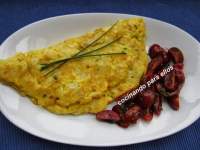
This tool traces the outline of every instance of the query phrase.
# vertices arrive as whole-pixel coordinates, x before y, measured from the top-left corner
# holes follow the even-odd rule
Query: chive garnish
[[[79,58],[79,56],[84,56],[88,54],[90,54],[94,52],[98,51],[112,44],[120,39],[122,37],[118,37],[120,38],[117,38],[114,40],[106,44],[101,47],[98,48],[84,53],[80,55],[76,55],[78,56],[74,57],[73,56],[68,58],[63,59],[52,62],[48,64],[40,64],[42,65],[41,70],[42,71],[53,65],[57,64],[62,63],[62,65],[69,60],[70,60],[77,57],[77,58]]]
[[[114,27],[118,22],[118,21],[115,23],[106,31],[96,39],[89,44],[81,50],[72,56],[71,57],[60,60],[55,61],[47,64],[41,64],[42,66],[40,70],[42,71],[49,68],[50,67],[54,66],[55,64],[56,66],[48,72],[47,73],[46,75],[50,73],[59,68],[68,61],[74,59],[76,59],[84,57],[99,56],[108,55],[125,54],[124,52],[122,53],[112,53],[104,54],[88,55],[90,54],[100,50],[112,44],[120,39],[122,37],[119,37],[108,43],[100,47],[93,50],[88,51],[84,53],[84,51],[88,49],[91,45],[92,46],[99,40],[114,28]]]

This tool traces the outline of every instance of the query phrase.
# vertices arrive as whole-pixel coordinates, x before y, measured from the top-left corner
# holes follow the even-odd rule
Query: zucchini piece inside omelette
[[[17,89],[22,95],[30,97],[34,104],[39,105],[56,114],[71,114],[96,113],[106,108],[108,104],[112,102],[117,97],[130,89],[138,86],[140,79],[145,72],[147,67],[147,55],[145,49],[145,27],[144,20],[140,18],[130,18],[132,19],[119,20],[115,26],[105,35],[93,45],[86,50],[87,51],[100,47],[106,43],[113,41],[117,37],[122,36],[119,40],[115,42],[95,53],[95,54],[121,52],[125,52],[127,55],[118,55],[87,57],[70,61],[66,63],[54,71],[54,73],[48,76],[44,76],[44,72],[41,69],[41,64],[43,64],[66,58],[71,57],[85,47],[104,33],[109,29],[108,27],[96,29],[81,36],[69,39],[63,41],[45,48],[30,51],[26,53],[19,53],[5,60],[0,60],[0,82],[7,84]]]

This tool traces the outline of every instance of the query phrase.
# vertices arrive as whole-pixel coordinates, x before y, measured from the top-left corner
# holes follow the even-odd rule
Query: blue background
[[[200,42],[200,1],[196,0],[176,0],[172,1],[168,0],[130,0],[107,0],[103,1],[93,0],[48,0],[44,1],[40,0],[12,1],[5,0],[5,1],[0,0],[0,43],[4,41],[11,33],[24,26],[35,21],[49,17],[66,14],[89,12],[113,12],[133,14],[156,18],[178,26],[185,30],[195,37]],[[64,150],[73,150],[78,149],[82,150],[91,149],[99,150],[103,148],[92,148],[60,144],[44,140],[31,135],[14,126],[0,113],[0,150],[49,150],[59,149]],[[170,149],[200,149],[200,119],[184,130],[174,135],[158,140],[150,142],[139,144],[120,147],[112,147],[104,148],[108,150],[115,149],[123,149],[127,150],[134,149],[163,149],[161,150]]]

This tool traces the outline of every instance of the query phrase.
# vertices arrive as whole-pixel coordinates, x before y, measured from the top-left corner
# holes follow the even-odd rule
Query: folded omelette
[[[21,94],[30,98],[34,104],[41,106],[51,112],[58,114],[71,114],[96,113],[106,108],[108,104],[115,100],[115,98],[132,88],[137,87],[142,76],[145,73],[147,65],[147,55],[145,49],[145,25],[143,19],[139,18],[134,18],[130,19],[120,20],[112,27],[112,29],[104,35],[105,32],[111,28],[107,27],[99,28],[95,30],[78,37],[68,39],[48,47],[30,51],[26,53],[19,53],[5,60],[0,60],[0,82],[12,86]],[[118,40],[96,52],[97,56],[80,58],[69,61],[65,63],[60,67],[56,69],[50,74],[46,75],[46,71],[41,71],[42,64],[47,64],[59,60],[71,57],[82,50],[87,51],[85,52],[101,47],[106,43],[112,42],[115,38],[120,37]],[[118,55],[98,56],[98,54],[107,53],[113,53],[122,52],[127,53],[124,55]],[[89,44],[99,38],[94,44],[86,48]]]

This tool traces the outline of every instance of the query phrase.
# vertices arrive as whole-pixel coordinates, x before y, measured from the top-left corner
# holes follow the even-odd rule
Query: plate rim
[[[197,120],[200,118],[200,113],[196,113],[195,117],[192,117],[190,120],[178,127],[178,129],[170,130],[166,132],[161,135],[158,135],[154,137],[147,139],[143,139],[139,141],[137,141],[133,143],[125,141],[124,141],[120,143],[119,144],[114,142],[115,143],[107,144],[103,143],[97,144],[93,144],[74,142],[65,141],[56,139],[56,138],[51,137],[46,134],[44,135],[40,135],[43,133],[36,133],[27,128],[24,128],[22,120],[14,119],[16,118],[5,109],[3,107],[2,101],[0,101],[0,111],[5,117],[8,120],[14,125],[23,131],[24,131],[34,136],[50,141],[65,144],[67,144],[79,146],[98,147],[102,147],[121,146],[126,145],[135,144],[152,141],[166,137],[170,136],[183,130],[191,125]],[[86,13],[75,13],[50,17],[43,19],[41,19],[32,23],[26,25],[22,27],[8,36],[1,44],[0,46],[0,50],[1,50],[3,46],[12,36],[25,29],[28,28],[33,25],[36,24],[50,20],[59,18],[63,17],[87,15],[117,15],[131,17],[140,17],[158,22],[159,22],[177,29],[188,36],[200,47],[200,43],[199,42],[195,37],[179,27],[170,23],[160,20],[155,18],[138,15],[128,14],[124,13],[98,12],[90,12]],[[200,104],[199,107],[200,109]]]

